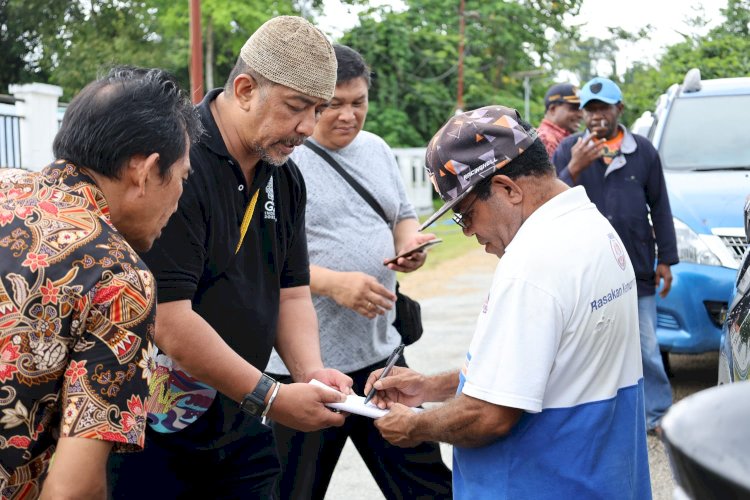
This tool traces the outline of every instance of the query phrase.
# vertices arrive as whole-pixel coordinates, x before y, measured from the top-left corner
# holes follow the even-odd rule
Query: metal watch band
[[[271,377],[263,373],[261,377],[253,391],[245,396],[240,404],[240,407],[244,412],[254,416],[261,416],[266,406],[265,399],[269,391],[276,381]]]

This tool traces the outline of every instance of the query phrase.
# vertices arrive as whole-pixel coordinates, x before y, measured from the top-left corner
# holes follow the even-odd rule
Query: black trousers
[[[386,499],[439,499],[452,498],[451,472],[443,463],[437,443],[423,443],[414,448],[400,448],[392,445],[383,439],[370,418],[354,415],[349,415],[344,426],[310,433],[299,432],[279,424],[273,425],[282,472],[278,493],[279,498],[296,500],[307,499],[323,499],[338,460],[347,438],[349,436]],[[353,388],[357,394],[362,394],[366,380],[372,371],[384,367],[384,361],[348,374],[354,381]],[[398,365],[407,366],[402,360]]]
[[[239,410],[237,403],[219,393],[208,410],[192,424],[179,432],[166,434],[147,430],[145,450],[139,453],[111,454],[108,464],[108,488],[111,499],[122,499],[178,498],[185,499],[274,499],[280,470],[271,428],[260,423],[260,419],[246,415]]]

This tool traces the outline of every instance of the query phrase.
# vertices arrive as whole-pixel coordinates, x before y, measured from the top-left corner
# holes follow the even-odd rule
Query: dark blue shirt
[[[563,140],[557,149],[552,160],[560,179],[571,186],[580,185],[584,187],[590,199],[615,228],[623,242],[629,255],[635,271],[639,296],[653,295],[656,291],[654,266],[658,246],[658,263],[672,265],[679,263],[674,226],[662,166],[657,151],[646,138],[631,133],[621,125],[624,135],[620,152],[608,166],[599,158],[578,175],[577,183],[573,181],[567,166],[571,158],[571,149],[578,139],[588,137],[588,132],[575,134]]]

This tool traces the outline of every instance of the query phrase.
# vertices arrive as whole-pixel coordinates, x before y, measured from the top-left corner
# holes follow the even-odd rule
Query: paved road
[[[401,282],[402,291],[420,300],[422,305],[425,334],[421,340],[406,350],[406,359],[414,369],[429,374],[460,367],[464,360],[479,309],[484,301],[497,259],[477,250],[457,259],[445,263],[435,269],[408,276]],[[355,498],[362,500],[379,500],[384,498],[350,441],[346,446],[335,471],[326,498],[332,500]],[[672,380],[676,400],[699,390],[714,385],[716,381],[717,354],[711,353],[700,356],[671,356],[671,362],[675,376]],[[673,485],[668,463],[662,443],[654,437],[649,437],[648,441],[652,486],[655,500],[667,500],[672,498]],[[443,444],[441,448],[445,462],[451,467],[451,446]]]

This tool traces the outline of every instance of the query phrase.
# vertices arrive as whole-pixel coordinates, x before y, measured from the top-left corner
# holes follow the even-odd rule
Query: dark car
[[[718,380],[719,384],[746,380],[750,379],[750,274],[747,269],[750,265],[750,252],[746,250],[740,265],[726,319],[723,326],[720,354]],[[744,212],[745,230],[750,240],[750,200],[746,202]]]

